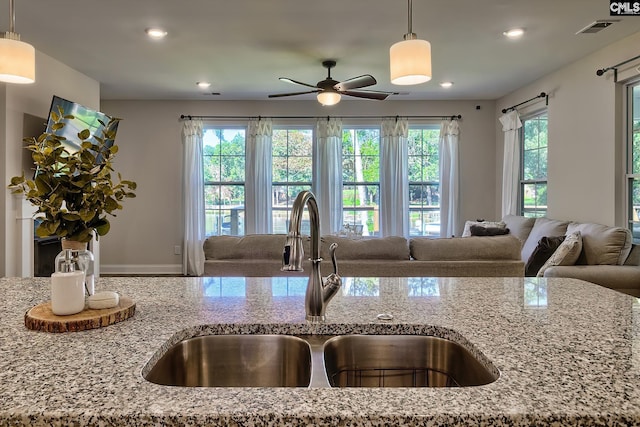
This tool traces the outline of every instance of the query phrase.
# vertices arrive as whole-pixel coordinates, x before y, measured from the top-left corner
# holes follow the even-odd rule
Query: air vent
[[[616,22],[620,21],[615,19],[611,19],[609,20],[598,20],[590,24],[577,32],[576,34],[591,34],[596,33],[610,26]]]

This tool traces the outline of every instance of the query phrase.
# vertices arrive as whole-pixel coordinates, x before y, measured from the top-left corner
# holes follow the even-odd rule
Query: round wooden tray
[[[64,332],[72,332],[98,328],[107,326],[127,319],[133,316],[135,312],[135,302],[131,299],[120,295],[119,303],[116,307],[105,309],[92,309],[86,308],[81,312],[73,315],[63,316],[59,316],[52,313],[50,301],[38,305],[32,308],[25,313],[25,325],[28,329],[55,333]]]

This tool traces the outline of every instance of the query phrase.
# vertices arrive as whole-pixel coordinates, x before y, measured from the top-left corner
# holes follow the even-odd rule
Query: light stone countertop
[[[0,279],[0,320],[0,425],[126,425],[131,426],[172,425],[338,425],[361,426],[404,425],[444,426],[471,425],[562,425],[589,426],[640,425],[640,305],[638,299],[574,279],[476,278],[421,278],[345,279],[343,289],[328,306],[326,323],[314,326],[304,321],[304,278],[143,278],[99,278],[98,290],[115,290],[133,299],[137,304],[135,317],[101,329],[59,334],[31,331],[24,327],[24,314],[30,308],[49,299],[49,279]],[[181,339],[207,333],[244,333],[331,334],[362,333],[433,334],[457,340],[486,356],[502,374],[495,383],[478,387],[452,388],[191,388],[160,386],[146,381],[141,375],[148,361]],[[393,313],[393,322],[375,320],[378,313]]]

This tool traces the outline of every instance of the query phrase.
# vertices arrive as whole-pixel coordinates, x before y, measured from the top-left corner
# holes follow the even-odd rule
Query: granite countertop
[[[23,324],[26,310],[49,299],[49,279],[0,279],[0,320],[0,425],[44,425],[58,424],[93,425],[338,425],[361,426],[404,425],[498,425],[573,425],[577,426],[640,425],[640,304],[636,298],[574,279],[483,278],[420,278],[345,279],[343,289],[329,305],[325,324],[309,325],[304,319],[304,278],[100,278],[97,290],[115,290],[137,302],[135,316],[121,323],[88,331],[57,334],[27,330]],[[501,375],[496,382],[480,387],[452,388],[189,388],[155,385],[141,377],[147,362],[177,340],[196,335],[233,332],[304,334],[387,333],[434,334],[464,341],[495,364]],[[384,323],[375,318],[380,313],[393,313],[394,320]]]

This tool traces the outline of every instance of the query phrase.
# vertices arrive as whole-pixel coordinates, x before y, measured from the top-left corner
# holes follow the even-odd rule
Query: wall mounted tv
[[[96,111],[79,104],[54,95],[49,113],[47,125],[47,132],[66,138],[63,142],[66,150],[70,153],[75,153],[81,147],[76,143],[78,140],[77,134],[83,130],[88,129],[92,135],[91,142],[96,143],[94,136],[101,137],[106,126],[109,126],[113,138],[105,140],[105,148],[109,148],[113,145],[119,122],[115,121],[110,124],[111,117],[101,112]],[[61,107],[65,115],[73,115],[74,119],[61,119],[65,126],[59,129],[53,129],[54,122],[52,118],[52,112],[58,114]],[[96,162],[100,164],[102,156],[98,153],[96,157]]]

